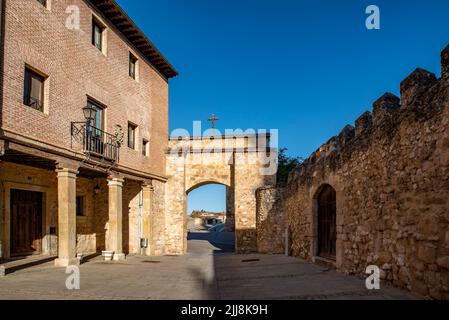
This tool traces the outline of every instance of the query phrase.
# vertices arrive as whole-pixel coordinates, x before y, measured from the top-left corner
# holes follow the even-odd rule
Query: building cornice
[[[85,0],[90,3],[106,17],[117,29],[122,34],[128,39],[141,54],[145,56],[152,65],[163,75],[168,79],[175,77],[179,74],[175,69],[156,47],[125,12],[114,0]]]
[[[35,150],[43,157],[56,161],[60,161],[69,160],[81,162],[88,168],[91,166],[95,168],[114,171],[122,173],[128,176],[143,179],[152,179],[165,182],[169,179],[166,176],[145,172],[120,164],[111,165],[90,159],[86,159],[86,155],[82,153],[59,146],[54,145],[46,142],[43,142],[33,138],[27,137],[19,133],[6,129],[2,129],[2,135],[0,135],[0,139],[7,142],[5,149],[15,149],[15,147],[23,151],[29,150],[31,154]]]

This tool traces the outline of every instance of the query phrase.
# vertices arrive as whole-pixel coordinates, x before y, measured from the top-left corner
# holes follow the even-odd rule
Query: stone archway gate
[[[167,152],[167,172],[168,180],[166,188],[166,254],[185,254],[187,250],[187,196],[189,192],[205,184],[213,183],[225,185],[228,193],[227,197],[228,211],[228,219],[235,218],[235,228],[236,236],[235,247],[237,253],[257,252],[256,215],[256,190],[262,187],[275,184],[277,167],[277,150],[270,147],[270,134],[244,134],[242,135],[231,135],[171,138]]]

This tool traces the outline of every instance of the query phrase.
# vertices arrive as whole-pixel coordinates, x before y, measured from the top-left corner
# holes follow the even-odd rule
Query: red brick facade
[[[5,21],[4,72],[3,83],[4,87],[1,126],[5,134],[21,140],[26,137],[27,142],[47,144],[61,152],[68,152],[71,148],[71,121],[84,121],[82,108],[86,106],[87,98],[93,98],[105,106],[105,131],[112,133],[115,125],[121,125],[125,134],[125,142],[120,151],[120,167],[129,168],[144,174],[149,174],[161,177],[165,176],[165,158],[164,153],[168,138],[168,80],[148,63],[143,55],[97,10],[88,1],[78,0],[52,1],[50,8],[46,8],[37,1],[23,0],[6,1]],[[37,111],[23,104],[24,71],[26,65],[47,77],[45,84],[44,112]],[[106,26],[106,47],[104,54],[92,44],[92,22],[93,16]],[[80,10],[80,30],[70,30],[64,25],[70,14],[66,13],[66,8],[71,5],[76,5]],[[127,147],[127,131],[128,121],[137,125],[136,151]],[[130,53],[138,58],[138,80],[130,78],[128,71]],[[150,144],[149,157],[142,156],[142,139],[148,140]]]
[[[2,41],[0,66],[2,70],[0,83],[0,260],[13,257],[13,246],[15,225],[14,218],[20,214],[10,194],[16,190],[38,193],[42,196],[42,238],[37,239],[41,244],[34,254],[57,255],[56,266],[63,266],[73,263],[76,254],[88,254],[105,250],[114,251],[115,258],[122,259],[126,253],[163,254],[165,241],[165,212],[166,152],[168,141],[168,80],[177,73],[113,0],[47,0],[47,6],[36,0],[0,0]],[[86,131],[80,135],[75,134],[71,122],[79,122],[80,126],[85,125],[84,108],[90,99],[102,106],[104,115],[102,129],[113,136],[118,125],[123,129],[123,140],[118,161],[114,161],[103,154],[85,152]],[[25,69],[29,69],[45,78],[42,111],[25,105]],[[103,26],[102,51],[93,44],[93,20]],[[66,22],[79,8],[80,28],[68,28]],[[128,123],[135,125],[135,148],[128,148]],[[130,54],[137,59],[137,77],[131,77],[129,68]],[[142,141],[148,141],[147,154],[143,156]],[[148,247],[140,248],[140,238],[148,240]],[[100,150],[104,149],[105,141],[100,141]],[[82,215],[76,215],[82,205]],[[106,140],[103,135],[98,140]]]

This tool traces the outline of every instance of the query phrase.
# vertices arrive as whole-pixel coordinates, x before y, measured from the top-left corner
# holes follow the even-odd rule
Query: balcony
[[[86,122],[71,122],[72,150],[77,144],[80,148],[82,145],[83,152],[87,155],[103,159],[108,161],[115,162],[119,162],[119,154],[120,144],[116,136],[87,124]]]

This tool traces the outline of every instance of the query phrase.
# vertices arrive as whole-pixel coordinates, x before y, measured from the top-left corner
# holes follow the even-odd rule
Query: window
[[[35,109],[43,112],[44,106],[44,87],[45,77],[26,67],[25,69],[24,88],[24,104]]]
[[[143,156],[148,156],[149,154],[149,144],[148,140],[144,139],[143,138],[142,148],[142,152]]]
[[[47,0],[36,0],[43,5],[45,7],[47,7]]]
[[[87,100],[87,107],[95,110],[95,116],[90,121],[86,127],[86,134],[83,141],[85,151],[90,152],[97,155],[106,156],[116,157],[110,153],[113,152],[113,147],[109,144],[110,140],[108,135],[105,132],[105,111],[106,107],[103,105],[88,97]]]
[[[128,147],[132,149],[135,149],[135,141],[136,129],[138,127],[130,123],[128,125]]]
[[[137,74],[137,58],[130,53],[129,60],[129,76],[134,79],[136,80]]]
[[[80,217],[85,216],[85,198],[82,196],[77,196],[76,199],[76,216]]]
[[[103,51],[103,33],[105,28],[94,18],[92,21],[92,43],[98,50]]]

